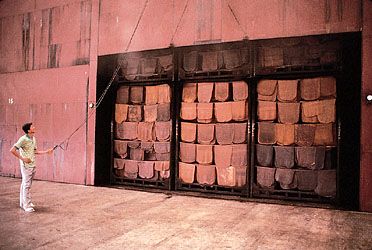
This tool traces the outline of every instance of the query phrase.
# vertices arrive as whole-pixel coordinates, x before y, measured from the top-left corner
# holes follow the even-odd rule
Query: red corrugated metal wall
[[[227,41],[240,40],[246,36],[250,39],[260,39],[318,34],[359,31],[361,27],[361,2],[352,0],[312,0],[308,1],[288,0],[236,0],[232,1],[220,0],[175,0],[171,1],[163,0],[157,1],[101,0],[99,39],[99,55],[110,54],[124,52],[142,10],[146,6],[142,19],[128,51],[133,51],[157,48],[168,47],[172,40],[175,46],[182,46],[209,41]]]
[[[362,96],[372,89],[369,85],[371,74],[368,70],[369,61],[371,57],[371,2],[367,0],[361,1],[349,0],[256,0],[252,1],[244,0],[229,1],[223,0],[136,0],[70,0],[66,1],[34,0],[2,0],[0,4],[0,76],[2,87],[0,98],[0,124],[1,150],[0,173],[4,175],[14,175],[19,176],[17,162],[8,152],[10,146],[20,134],[20,124],[33,119],[39,129],[39,145],[45,147],[58,143],[60,139],[69,134],[86,116],[87,104],[95,99],[96,92],[97,56],[125,52],[142,10],[143,14],[128,50],[133,51],[168,47],[171,43],[177,46],[197,44],[208,42],[222,42],[240,40],[245,37],[252,39],[258,39],[344,32],[359,32],[362,27],[362,1],[364,6],[363,55],[363,76]],[[86,126],[73,138],[67,151],[56,150],[53,157],[39,158],[39,179],[77,183],[94,184],[94,115]],[[371,138],[367,117],[370,112],[369,106],[362,101],[361,210],[372,211],[370,184],[372,180],[371,161],[371,150],[366,141]]]
[[[45,149],[61,142],[77,127],[85,120],[87,113],[87,104],[89,100],[95,101],[95,84],[97,57],[98,1],[1,1],[0,6],[0,25],[1,29],[0,50],[0,80],[1,84],[0,105],[0,120],[1,154],[0,171],[1,175],[20,176],[18,162],[9,152],[10,148],[22,133],[21,127],[24,122],[33,121],[37,128],[38,148]],[[46,180],[84,184],[93,184],[92,172],[94,152],[94,127],[89,119],[89,129],[84,125],[71,139],[66,150],[56,150],[52,156],[38,156],[38,169],[36,178]]]

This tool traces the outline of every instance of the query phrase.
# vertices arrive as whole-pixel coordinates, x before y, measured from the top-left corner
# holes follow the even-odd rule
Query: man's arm
[[[16,147],[14,146],[13,146],[10,151],[14,156],[26,163],[31,163],[31,159],[22,157],[19,153]]]
[[[39,151],[37,150],[36,149],[35,154],[43,154],[47,153],[50,154],[53,150],[53,148],[48,149],[43,151]]]

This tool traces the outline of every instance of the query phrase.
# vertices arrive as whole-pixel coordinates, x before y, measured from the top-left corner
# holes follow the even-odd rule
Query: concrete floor
[[[32,187],[33,201],[36,206],[36,213],[26,213],[20,209],[18,200],[20,179],[0,177],[0,249],[173,249],[321,249],[372,249],[372,214],[315,208],[213,199],[174,195],[168,196],[162,193],[153,193],[119,189],[56,183],[35,180]]]

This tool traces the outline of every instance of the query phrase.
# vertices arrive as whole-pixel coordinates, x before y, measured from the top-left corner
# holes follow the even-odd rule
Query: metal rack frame
[[[330,75],[336,77],[337,83],[344,71],[343,54],[344,48],[333,49],[331,53],[335,52],[332,62],[315,61],[310,58],[305,58],[303,63],[287,63],[276,66],[266,66],[260,62],[259,50],[267,45],[271,47],[279,46],[286,47],[285,41],[289,39],[299,40],[300,49],[304,49],[305,45],[311,48],[311,41],[318,41],[317,45],[319,50],[323,46],[327,49],[327,42],[336,42],[342,43],[347,36],[343,34],[332,34],[303,37],[289,38],[280,38],[250,41],[244,40],[236,42],[178,47],[171,47],[161,50],[156,50],[137,52],[132,52],[139,56],[160,55],[170,52],[173,56],[173,67],[172,72],[163,72],[151,75],[138,75],[132,81],[120,76],[117,80],[117,84],[124,84],[130,86],[146,86],[167,83],[171,85],[172,93],[171,109],[172,125],[170,166],[171,170],[171,176],[165,184],[142,179],[136,180],[116,177],[111,174],[111,184],[116,184],[128,186],[134,186],[139,189],[156,188],[172,190],[193,192],[212,196],[225,195],[237,196],[243,199],[256,198],[261,198],[277,200],[283,200],[303,201],[339,205],[339,186],[340,144],[341,122],[337,115],[337,164],[337,187],[336,198],[329,199],[318,195],[314,192],[304,191],[272,189],[261,188],[255,185],[256,171],[255,154],[256,132],[257,134],[256,119],[257,99],[256,86],[259,79],[295,79]],[[184,83],[191,82],[213,81],[217,82],[243,80],[247,82],[249,86],[247,140],[248,153],[247,157],[248,163],[246,186],[242,188],[226,187],[215,185],[208,186],[195,183],[190,184],[181,182],[178,178],[179,146],[180,138],[180,105],[182,97],[182,88]],[[209,71],[202,71],[199,64],[195,71],[187,72],[182,67],[184,55],[191,52],[204,52],[219,51],[243,48],[248,52],[248,63],[240,68],[230,69],[220,68]],[[336,100],[336,110],[337,114],[339,110]],[[111,169],[114,163],[111,162]]]

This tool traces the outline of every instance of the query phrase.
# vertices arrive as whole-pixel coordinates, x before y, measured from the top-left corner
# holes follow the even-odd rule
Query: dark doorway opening
[[[95,185],[108,185],[110,182],[110,173],[112,149],[112,141],[111,137],[113,109],[116,90],[116,82],[115,80],[107,92],[102,102],[96,112],[95,142]],[[98,99],[103,93],[110,81],[117,65],[117,55],[98,56],[97,83],[96,98]]]

